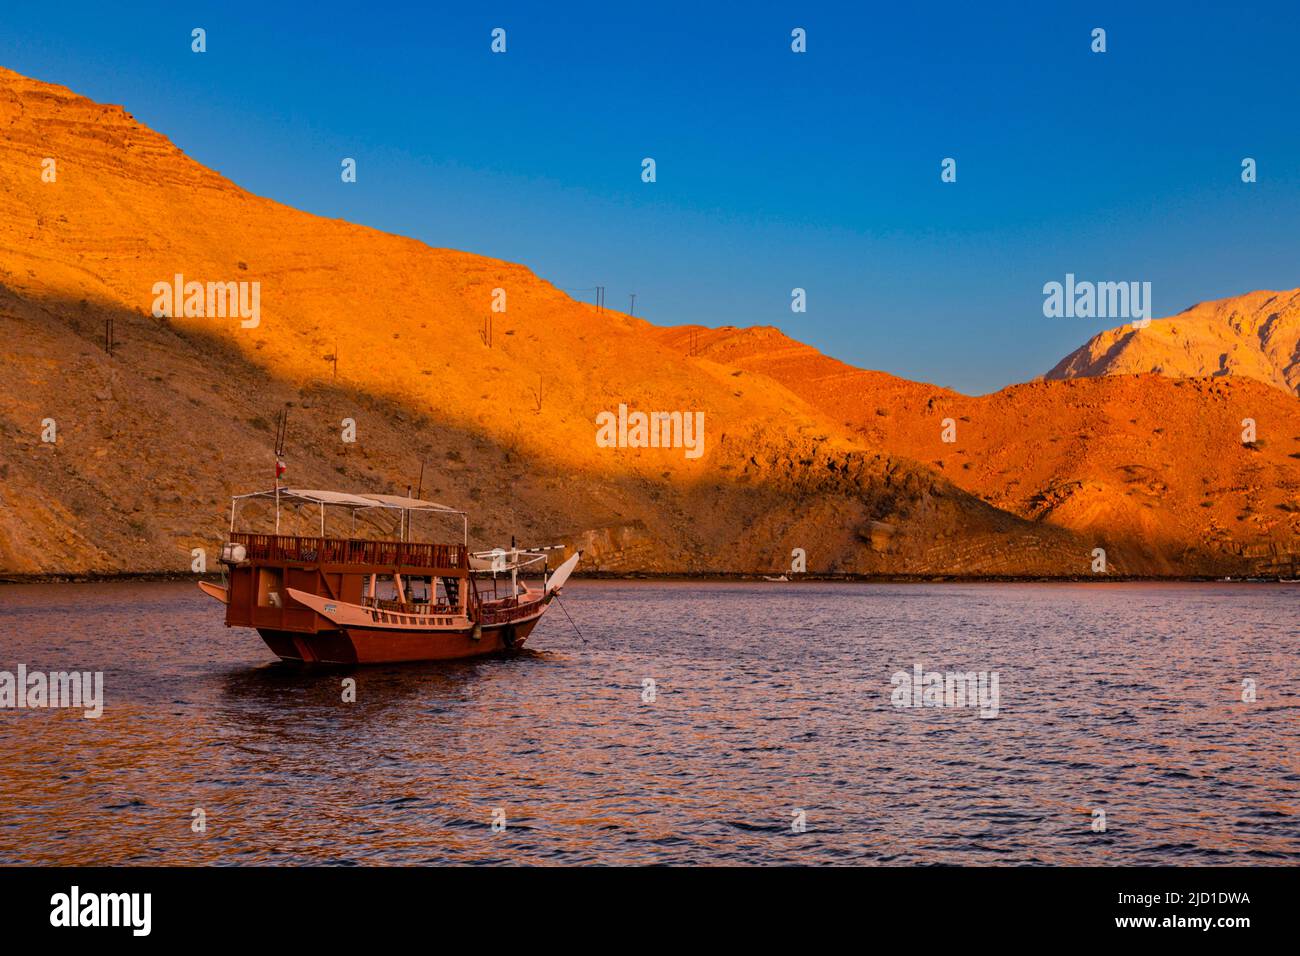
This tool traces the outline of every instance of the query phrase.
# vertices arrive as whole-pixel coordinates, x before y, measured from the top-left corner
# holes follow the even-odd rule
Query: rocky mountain
[[[1050,380],[1150,372],[1176,378],[1245,376],[1297,394],[1300,389],[1300,288],[1284,292],[1258,291],[1241,296],[1201,303],[1175,316],[1154,320],[1145,328],[1135,328],[1131,324],[1099,333],[1056,365],[1045,377]]]
[[[65,89],[0,70],[0,575],[186,571],[195,547],[212,556],[225,538],[229,496],[271,486],[276,416],[288,413],[287,481],[300,487],[402,493],[422,480],[422,494],[471,511],[471,544],[560,543],[587,550],[586,568],[616,572],[694,573],[786,570],[796,547],[806,552],[808,571],[931,576],[1088,576],[1094,547],[1106,548],[1112,574],[1239,574],[1296,535],[1297,400],[1278,389],[1235,380],[1176,383],[1157,377],[1042,382],[977,399],[840,364],[771,330],[665,328],[573,300],[523,266],[446,249],[305,213],[251,194],[190,158],[118,107],[98,104]],[[606,447],[597,423],[620,411],[703,413],[703,447]],[[1244,448],[1227,426],[1250,411],[1259,422],[1259,440]],[[942,419],[955,419],[957,442],[939,441]]]
[[[1067,529],[1087,539],[1122,543],[1124,554],[1148,573],[1209,573],[1240,558],[1240,566],[1254,570],[1296,550],[1300,534],[1300,402],[1285,391],[1246,377],[1175,379],[1156,374],[1124,375],[1026,383],[977,398],[843,364],[770,328],[706,330],[682,326],[660,333],[669,343],[695,342],[701,353],[780,382],[866,444],[921,462],[992,506],[1040,525]],[[1242,299],[1253,304],[1272,293],[1252,293]]]
[[[788,567],[793,548],[806,550],[809,571],[1044,574],[1087,566],[1081,542],[982,503],[930,469],[863,444],[777,382],[664,345],[647,322],[574,301],[522,266],[445,249],[295,210],[249,193],[196,162],[118,107],[96,104],[65,89],[3,71],[0,85],[0,570],[12,574],[186,570],[194,547],[213,553],[223,540],[229,496],[271,485],[275,418],[288,409],[287,479],[298,486],[401,493],[425,475],[422,494],[471,510],[474,545],[557,541],[587,550],[587,569],[668,572],[771,570]],[[704,413],[704,447],[697,457],[684,448],[600,447],[596,416],[628,410]]]

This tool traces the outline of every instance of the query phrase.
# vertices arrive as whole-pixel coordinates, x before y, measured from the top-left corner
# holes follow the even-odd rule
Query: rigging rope
[[[584,644],[588,643],[585,639],[562,603],[559,598],[558,590],[555,594],[555,599],[557,604],[565,614],[571,625]]]

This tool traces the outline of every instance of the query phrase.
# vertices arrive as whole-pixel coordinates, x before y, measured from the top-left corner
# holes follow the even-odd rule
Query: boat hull
[[[312,664],[369,664],[469,659],[516,650],[522,647],[539,619],[535,618],[524,622],[484,627],[476,640],[472,629],[434,632],[376,628],[343,627],[309,633],[260,628],[258,632],[272,652],[285,661]]]

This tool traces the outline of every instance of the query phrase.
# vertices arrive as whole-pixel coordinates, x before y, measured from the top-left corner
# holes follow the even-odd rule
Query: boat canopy
[[[402,496],[367,494],[358,496],[378,503],[383,507],[401,510],[432,511],[460,514],[466,513],[438,503]]]
[[[308,504],[320,507],[320,529],[322,538],[326,532],[326,507],[337,507],[347,509],[352,517],[352,532],[356,534],[356,513],[376,509],[400,512],[399,538],[404,541],[409,539],[412,512],[434,513],[459,516],[462,520],[464,545],[468,546],[468,521],[466,512],[433,502],[404,496],[380,494],[353,494],[326,490],[282,488],[231,496],[231,532],[235,530],[238,504],[249,499],[272,500],[275,504],[275,527],[278,535],[281,521],[281,506],[287,504]]]
[[[465,512],[441,504],[420,499],[393,495],[371,494],[356,495],[347,493],[324,490],[282,488],[233,496],[233,500],[258,498],[278,500],[282,503],[307,503],[318,505],[338,506],[356,510],[372,508],[381,508],[400,511],[432,511],[463,515]]]

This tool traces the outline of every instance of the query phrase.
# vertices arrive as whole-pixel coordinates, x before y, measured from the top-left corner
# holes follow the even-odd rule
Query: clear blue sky
[[[634,290],[637,313],[659,323],[770,324],[853,364],[979,393],[1036,376],[1111,320],[1044,319],[1042,285],[1071,271],[1082,279],[1151,281],[1157,317],[1205,299],[1300,284],[1300,66],[1297,4],[1174,3],[836,4],[573,3],[462,5],[314,2],[290,13],[284,3],[8,3],[0,14],[0,64],[120,105],[246,189],[306,210],[524,264],[563,288],[606,285],[608,305],[624,308]],[[208,53],[190,53],[190,29],[207,29]],[[790,312],[790,289],[807,289],[808,313]],[[344,156],[358,159],[358,183],[339,181]],[[490,30],[506,28],[508,53],[490,53]],[[1108,53],[1090,53],[1090,31],[1107,29]],[[1259,183],[1241,183],[1240,162],[1258,160]],[[808,53],[790,52],[790,30],[808,31]],[[956,184],[939,181],[944,156],[958,160]],[[658,182],[642,184],[640,162],[657,160]]]

